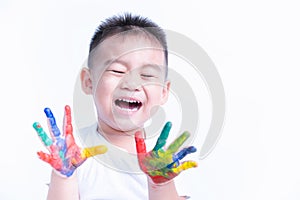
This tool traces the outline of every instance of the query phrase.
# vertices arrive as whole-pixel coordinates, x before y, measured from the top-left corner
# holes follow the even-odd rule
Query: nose
[[[122,78],[122,80],[120,82],[120,88],[123,89],[133,91],[139,91],[141,88],[142,83],[140,78],[138,74],[136,72],[132,71],[128,73]]]

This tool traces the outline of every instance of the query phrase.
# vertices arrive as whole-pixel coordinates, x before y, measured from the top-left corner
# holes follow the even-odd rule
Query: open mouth
[[[136,111],[140,109],[142,105],[142,102],[138,101],[139,100],[123,99],[118,99],[116,100],[115,101],[115,105],[121,109],[121,110],[128,111],[132,111],[130,112]]]

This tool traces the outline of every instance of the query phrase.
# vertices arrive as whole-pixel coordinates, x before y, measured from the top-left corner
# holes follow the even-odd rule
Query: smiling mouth
[[[122,99],[119,99],[115,100],[115,105],[122,110],[126,111],[130,111],[131,112],[136,111],[140,109],[142,105],[142,102],[138,101],[138,100]]]

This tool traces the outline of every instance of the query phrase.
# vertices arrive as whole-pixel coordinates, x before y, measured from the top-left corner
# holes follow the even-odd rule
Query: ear
[[[81,79],[81,85],[82,89],[85,94],[92,94],[93,92],[93,88],[91,76],[90,71],[88,68],[83,68],[81,71],[80,77]]]
[[[167,80],[164,85],[162,92],[161,105],[165,104],[167,102],[169,94],[170,87],[170,83],[171,84],[169,80]]]

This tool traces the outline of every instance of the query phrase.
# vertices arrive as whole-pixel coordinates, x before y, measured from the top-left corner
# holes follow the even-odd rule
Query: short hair
[[[167,46],[166,35],[162,28],[161,28],[155,23],[149,19],[145,17],[138,15],[133,15],[129,13],[126,13],[122,15],[115,15],[107,19],[100,24],[96,30],[91,40],[89,50],[89,54],[94,49],[102,42],[106,39],[114,35],[121,33],[125,33],[127,31],[141,31],[147,35],[156,38],[159,43],[162,47],[164,52],[166,67],[168,64],[168,50]],[[167,75],[167,68],[166,73]]]

